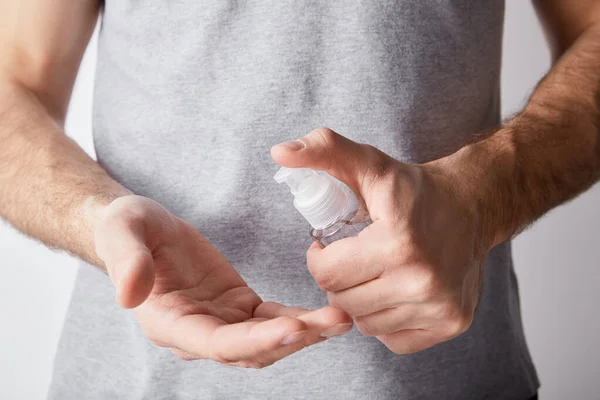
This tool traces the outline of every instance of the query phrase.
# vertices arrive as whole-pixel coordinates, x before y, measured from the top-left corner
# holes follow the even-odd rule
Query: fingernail
[[[298,342],[304,338],[307,332],[307,330],[296,332],[290,334],[283,339],[282,344],[283,345],[289,345]]]
[[[281,146],[291,151],[298,151],[303,149],[306,147],[305,143],[300,140],[290,140],[292,141],[287,141],[279,144],[276,146]]]
[[[343,324],[338,324],[331,327],[322,332],[319,336],[329,338],[332,337],[339,336],[348,332],[352,329],[353,325],[352,323],[341,323]]]

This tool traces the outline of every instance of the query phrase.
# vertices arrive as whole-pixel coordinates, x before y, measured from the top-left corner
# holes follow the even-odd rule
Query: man
[[[557,61],[518,116],[499,127],[499,86],[503,8],[502,0],[344,2],[340,1],[188,1],[0,0],[0,214],[19,229],[53,247],[64,249],[90,263],[81,266],[55,363],[49,399],[223,398],[528,399],[535,395],[539,384],[522,333],[517,287],[511,261],[509,238],[547,211],[577,195],[597,181],[600,174],[600,1],[549,0],[536,2]],[[310,249],[306,229],[285,191],[271,180],[276,168],[268,149],[280,165],[324,170],[349,185],[363,200],[374,222],[357,237]],[[94,107],[94,133],[98,164],[63,134],[63,124],[77,68],[99,13],[102,13]]]

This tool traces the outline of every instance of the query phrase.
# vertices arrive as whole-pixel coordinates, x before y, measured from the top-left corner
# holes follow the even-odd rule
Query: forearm
[[[488,138],[465,147],[442,162],[443,166],[452,170],[457,180],[463,180],[471,189],[471,194],[482,217],[483,234],[489,236],[492,246],[506,240],[552,208],[574,197],[599,180],[600,172],[600,27],[590,27],[570,48],[540,83],[523,111],[516,117]]]
[[[102,266],[94,251],[93,240],[93,230],[100,209],[117,197],[131,193],[116,182],[75,143],[65,135],[62,128],[32,92],[12,80],[0,78],[0,216],[25,233],[40,240],[49,246],[65,250],[97,265]]]

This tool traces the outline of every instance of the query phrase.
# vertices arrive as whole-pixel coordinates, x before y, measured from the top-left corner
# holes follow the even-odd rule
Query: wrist
[[[78,246],[81,250],[79,256],[85,260],[104,269],[104,264],[101,259],[97,256],[95,246],[95,239],[94,237],[96,229],[106,215],[107,210],[112,202],[119,198],[134,194],[123,187],[118,190],[114,191],[109,194],[95,195],[91,195],[83,199],[80,203],[74,210],[74,214],[71,219],[73,228],[77,231],[80,241]]]
[[[521,225],[520,220],[519,188],[522,180],[516,149],[511,139],[511,128],[510,124],[497,130],[484,139],[466,146],[450,155],[426,164],[427,169],[434,171],[439,175],[444,176],[455,196],[465,211],[475,223],[476,234],[488,250],[512,237]]]

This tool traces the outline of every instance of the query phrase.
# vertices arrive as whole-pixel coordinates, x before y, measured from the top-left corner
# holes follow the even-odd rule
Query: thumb
[[[153,257],[145,242],[145,228],[143,222],[131,216],[112,215],[106,217],[97,228],[95,233],[96,253],[104,262],[109,275],[116,288],[116,300],[123,308],[131,308],[136,307],[145,301],[154,286],[154,262]]]
[[[362,193],[363,185],[385,171],[391,163],[391,158],[384,153],[374,147],[355,142],[327,128],[319,128],[300,139],[278,144],[271,149],[271,157],[280,165],[291,168],[308,168],[325,171],[336,178],[350,186],[355,192]]]

